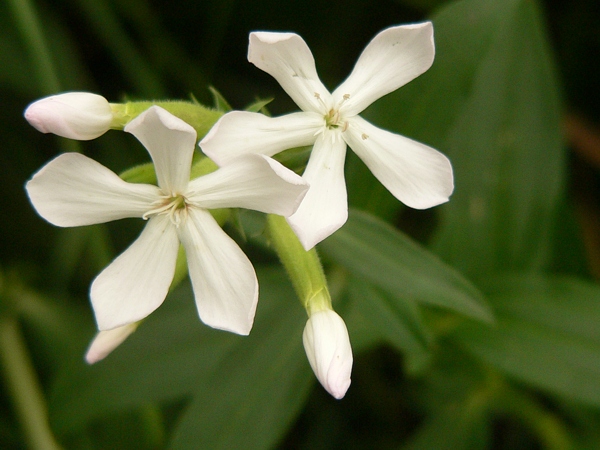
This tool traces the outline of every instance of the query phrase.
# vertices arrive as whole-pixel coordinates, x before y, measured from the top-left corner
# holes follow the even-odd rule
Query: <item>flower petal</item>
[[[43,98],[29,105],[24,114],[27,121],[38,130],[44,133],[52,133],[64,137],[80,140],[90,140],[100,136],[109,130],[113,118],[110,104],[103,96],[84,92],[70,92]]]
[[[295,212],[308,189],[307,183],[299,176],[276,161],[264,155],[257,155],[249,154],[236,158],[216,171],[191,181],[186,196],[189,201],[205,209],[240,207],[270,213],[288,216]]]
[[[315,140],[314,134],[324,126],[324,120],[322,116],[314,113],[299,112],[273,118],[259,113],[240,111],[235,111],[224,114],[199,144],[203,152],[219,165],[225,164],[234,158],[247,153],[263,154],[269,156],[290,148],[311,145]]]
[[[197,136],[196,132],[190,125],[158,106],[153,106],[134,119],[125,126],[124,130],[134,135],[144,146],[150,154],[155,166],[159,186],[169,194],[176,194],[184,192],[190,177],[191,164]]]
[[[190,276],[192,283],[200,319],[209,326],[243,335],[248,335],[252,327],[258,299],[258,282],[252,265],[241,249],[218,225],[211,215],[205,210],[190,207],[185,225],[178,228],[179,236],[186,252]]]
[[[85,359],[88,364],[93,364],[103,359],[107,356],[122,343],[137,329],[139,322],[135,322],[109,330],[98,332],[90,344],[86,353]]]
[[[119,178],[116,174],[97,162],[83,155],[76,153],[65,153],[52,160],[39,170],[26,185],[26,189],[33,206],[42,217],[54,225],[66,227],[96,224],[129,217],[140,217],[151,208],[152,202],[158,198],[158,187],[149,185],[128,183]]]
[[[108,330],[138,321],[146,317],[161,305],[167,294],[174,275],[175,267],[179,244],[175,227],[166,215],[158,215],[150,219],[136,241],[99,274],[92,284],[90,295],[99,330]]]
[[[435,51],[433,36],[433,27],[430,21],[424,23],[400,26],[389,28],[379,33],[366,47],[359,58],[351,74],[333,93],[334,104],[338,104],[343,100],[345,95],[350,96],[344,102],[340,110],[343,115],[350,117],[359,113],[379,98],[399,88],[428,70],[433,62]]]
[[[307,251],[337,230],[346,222],[348,215],[347,196],[344,175],[344,166],[346,150],[346,144],[337,132],[326,131],[318,136],[303,177],[310,185],[309,190],[297,211],[287,219],[290,225]]]
[[[342,318],[332,310],[324,310],[312,314],[306,324],[303,334],[303,343],[310,365],[321,384],[334,398],[341,399],[349,388],[351,381],[350,377],[353,361],[352,351],[346,326]]]
[[[364,162],[378,179],[394,196],[407,205],[416,209],[426,209],[448,201],[454,187],[452,167],[448,158],[436,150],[426,145],[376,127],[357,115],[351,119],[348,130],[344,134],[347,143]]]
[[[322,83],[317,75],[314,58],[307,44],[299,35],[292,33],[262,32],[251,32],[249,39],[248,60],[262,70],[274,77],[286,92],[303,111],[319,112],[324,115],[331,108],[330,101],[331,95]]]

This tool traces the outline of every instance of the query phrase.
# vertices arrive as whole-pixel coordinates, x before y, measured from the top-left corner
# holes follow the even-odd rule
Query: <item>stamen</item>
[[[149,216],[156,215],[163,213],[168,210],[171,206],[171,202],[169,200],[173,196],[161,195],[157,200],[152,203],[157,206],[148,211],[142,216],[143,220],[148,220]]]
[[[314,96],[319,102],[322,106],[326,108],[327,107],[324,101],[318,92],[314,92]]]
[[[346,101],[350,99],[350,94],[344,94],[341,101],[339,103],[337,107],[337,109],[341,108],[341,107]]]
[[[145,220],[152,216],[162,214],[166,214],[174,225],[178,227],[182,221],[181,213],[187,215],[187,202],[184,196],[176,194],[172,195],[162,195],[152,204],[156,206],[147,212],[141,217]]]

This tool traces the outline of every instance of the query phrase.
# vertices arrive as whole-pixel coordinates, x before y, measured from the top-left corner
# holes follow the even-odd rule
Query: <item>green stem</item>
[[[271,242],[275,249],[291,280],[298,297],[309,314],[313,311],[327,309],[332,309],[330,296],[325,275],[315,248],[305,251],[296,235],[284,218],[280,216],[269,214],[266,218]]]
[[[27,349],[16,318],[12,317],[5,317],[0,320],[0,359],[9,394],[12,398],[17,415],[21,423],[25,438],[30,448],[36,450],[56,450],[60,449],[50,429],[47,416],[46,404]]]

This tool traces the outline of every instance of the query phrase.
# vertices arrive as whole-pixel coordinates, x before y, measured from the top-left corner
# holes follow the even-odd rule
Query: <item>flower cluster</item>
[[[106,167],[81,154],[69,153],[58,156],[34,175],[25,188],[37,213],[54,225],[68,227],[101,223],[134,216],[148,221],[138,239],[96,277],[89,292],[100,332],[90,347],[86,358],[91,364],[105,357],[135,330],[139,322],[162,304],[173,280],[180,245],[184,248],[199,316],[209,326],[245,335],[251,330],[258,299],[258,283],[250,260],[212,217],[210,209],[239,207],[284,216],[301,244],[297,256],[300,260],[317,244],[341,227],[347,219],[347,197],[344,176],[344,162],[348,146],[360,157],[379,180],[397,198],[412,208],[428,208],[447,201],[453,190],[452,165],[444,155],[426,145],[375,127],[358,115],[374,101],[400,87],[429,69],[434,57],[433,27],[428,23],[391,27],[378,34],[364,50],[349,77],[330,94],[318,77],[313,56],[303,39],[294,33],[252,32],[247,60],[274,77],[302,111],[274,118],[258,113],[235,111],[223,115],[206,136],[199,136],[191,124],[156,105],[136,115],[123,127],[144,145],[154,163],[157,185],[126,182]],[[322,385],[336,398],[343,398],[350,384],[352,352],[347,329],[341,317],[333,311],[324,280],[318,294],[302,299],[309,315],[302,339],[311,366]],[[68,93],[42,99],[29,106],[24,115],[37,130],[79,140],[95,139],[110,129],[121,127],[113,104],[96,94]],[[286,149],[310,145],[313,149],[302,178],[269,157]],[[190,180],[193,153],[198,137],[202,151],[220,166],[216,171]]]

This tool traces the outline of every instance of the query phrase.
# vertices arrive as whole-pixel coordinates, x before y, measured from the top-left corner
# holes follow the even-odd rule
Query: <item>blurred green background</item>
[[[0,335],[3,381],[0,387],[0,448],[46,448],[50,439],[69,449],[235,448],[588,449],[600,448],[600,214],[598,191],[600,161],[599,12],[595,1],[469,0],[347,0],[343,2],[230,1],[3,0],[0,4],[1,188]],[[142,224],[134,220],[76,229],[56,229],[37,216],[25,196],[24,183],[46,161],[63,151],[82,151],[118,173],[149,158],[134,138],[113,130],[95,141],[76,143],[35,131],[21,115],[29,102],[56,92],[79,90],[99,93],[110,101],[194,98],[212,106],[211,85],[236,109],[242,109],[259,98],[274,98],[267,108],[274,116],[298,109],[272,78],[245,60],[250,30],[293,31],[303,36],[313,52],[321,79],[331,90],[348,75],[363,47],[386,26],[433,19],[437,54],[432,69],[402,89],[378,101],[363,114],[375,124],[429,144],[451,157],[455,171],[456,191],[448,204],[425,212],[406,209],[379,184],[352,153],[346,167],[351,215],[347,225],[320,246],[337,310],[347,322],[355,356],[352,384],[344,400],[336,402],[315,382],[300,341],[306,317],[272,251],[263,246],[260,217],[240,212],[246,236],[229,227],[255,264],[262,287],[257,321],[248,339],[212,330],[198,320],[187,283],[183,283],[134,335],[104,361],[88,368],[82,358],[95,329],[87,294],[91,279],[136,237]],[[20,402],[14,386],[19,380],[44,400],[40,410]],[[47,416],[53,438],[33,438],[30,431],[46,427],[26,422]],[[11,354],[32,366],[19,369],[35,377],[11,379]],[[495,316],[492,324],[483,320],[489,310]]]

